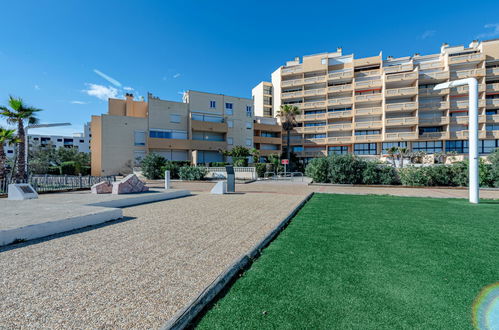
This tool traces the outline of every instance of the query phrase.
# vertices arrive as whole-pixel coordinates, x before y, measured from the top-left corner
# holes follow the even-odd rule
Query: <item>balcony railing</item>
[[[385,92],[386,97],[390,97],[407,96],[413,96],[417,94],[418,94],[418,88],[419,87],[416,86],[412,87],[398,88],[390,89],[386,89]]]
[[[449,132],[444,131],[442,132],[426,132],[419,135],[420,138],[429,139],[449,139],[450,135],[449,136]]]
[[[324,82],[326,81],[326,77],[325,75],[323,76],[318,76],[314,77],[304,78],[304,84],[311,84]]]
[[[352,143],[353,141],[353,137],[351,136],[342,136],[338,137],[328,137],[327,140],[328,143],[331,144],[348,143]]]
[[[486,122],[491,123],[499,123],[499,114],[497,115],[487,115],[486,118]]]
[[[322,125],[324,126],[312,126],[300,127],[296,127],[295,129],[297,133],[325,133],[326,131],[326,125]]]
[[[417,102],[399,102],[401,103],[396,103],[386,104],[385,107],[385,111],[389,112],[394,111],[409,111],[416,110],[417,108]]]
[[[327,118],[327,114],[325,113],[321,113],[317,114],[310,114],[300,115],[296,116],[296,120],[299,121],[305,121],[320,120],[324,120]]]
[[[354,102],[352,102],[352,97],[342,97],[344,98],[340,98],[328,99],[328,105],[350,105]]]
[[[412,71],[413,69],[413,63],[407,63],[403,64],[395,65],[391,66],[387,66],[383,67],[384,72],[387,73],[394,73],[408,71]]]
[[[348,70],[334,71],[329,73],[328,75],[328,79],[330,80],[334,80],[349,79],[353,78],[354,74],[354,73],[353,69],[346,69]]]
[[[444,110],[449,108],[449,102],[447,101],[442,101],[438,102],[420,102],[419,105],[419,110]]]
[[[469,123],[469,116],[456,116],[454,117],[450,117],[450,123],[462,125],[468,125]],[[486,117],[482,115],[480,116],[478,116],[478,122],[481,123],[485,123],[486,121]]]
[[[497,99],[488,99],[486,100],[486,104],[487,108],[498,108],[499,106],[499,98]]]
[[[381,107],[370,107],[368,108],[356,108],[355,110],[355,114],[356,116],[369,115],[377,115],[382,114],[383,110],[383,108]]]
[[[441,71],[437,72],[421,72],[419,73],[419,77],[420,81],[431,82],[441,81],[449,79],[450,75],[449,71]]]
[[[459,100],[461,101],[456,101],[451,103],[450,106],[451,108],[456,109],[468,109],[469,105],[469,101],[467,100]],[[478,101],[478,106],[481,107],[485,107],[486,103],[486,100],[480,99]]]
[[[449,93],[449,89],[435,90],[432,88],[420,88],[419,91],[419,96],[426,96],[430,97],[435,96],[440,96],[445,95]]]
[[[304,153],[303,153],[305,157],[321,157],[326,156],[326,151],[304,151]]]
[[[419,124],[422,125],[444,125],[449,123],[449,118],[445,116],[435,116],[433,117],[420,117],[419,120]]]
[[[457,56],[449,56],[448,59],[448,63],[451,64],[457,64],[472,63],[479,62],[485,60],[485,54],[481,53],[472,53],[474,54],[469,54]]]
[[[364,89],[376,87],[381,87],[382,85],[382,81],[379,79],[375,79],[373,80],[359,81],[355,81],[355,89]]]
[[[499,131],[486,131],[485,137],[488,138],[495,139],[499,139]]]
[[[492,68],[487,68],[486,71],[487,75],[490,76],[495,76],[499,75],[499,67],[496,67]]]
[[[305,144],[325,144],[326,142],[326,138],[307,138],[309,139],[304,139],[303,142]]]
[[[283,81],[281,82],[281,86],[284,87],[296,86],[303,85],[303,79],[295,79],[293,80],[289,80]]]
[[[335,111],[329,112],[327,113],[327,117],[328,119],[341,118],[349,118],[353,116],[353,112],[350,110],[346,110],[344,111]]]
[[[292,98],[301,97],[305,94],[304,93],[303,91],[297,91],[293,92],[283,92],[282,94],[282,98],[285,99]]]
[[[303,72],[303,68],[300,66],[297,66],[293,67],[283,68],[281,71],[281,75],[286,75],[298,73]]]
[[[498,92],[499,90],[499,83],[494,83],[490,84],[487,84],[486,86],[486,90],[489,92]]]
[[[355,98],[355,102],[359,102],[357,103],[364,102],[369,102],[382,101],[382,93],[375,93],[377,94],[372,94],[356,95]]]
[[[416,80],[418,77],[418,73],[416,72],[411,72],[409,73],[403,73],[386,75],[385,80],[387,82],[392,82],[408,80]]]
[[[355,129],[361,130],[368,129],[373,129],[380,128],[383,126],[383,122],[381,121],[366,121],[364,122],[356,122],[355,125]]]
[[[373,134],[369,135],[355,135],[355,142],[377,142],[381,141],[382,137],[382,135],[380,134]]]
[[[375,69],[371,70],[364,70],[356,72],[355,73],[355,77],[367,77],[380,76],[381,74],[381,73],[380,69]]]
[[[420,63],[418,65],[420,70],[426,70],[440,68],[444,67],[444,63],[441,61],[434,61],[430,62],[426,62]]]
[[[417,125],[418,121],[417,117],[403,117],[401,118],[389,118],[385,119],[385,125],[388,126],[412,126]]]
[[[472,69],[455,71],[451,73],[451,78],[454,79],[463,79],[473,77],[481,77],[485,76],[485,69],[481,68],[476,68],[478,69]]]
[[[350,123],[345,123],[343,124],[331,124],[327,126],[327,130],[330,131],[345,131],[352,130],[352,124]]]
[[[450,138],[463,139],[467,139],[469,136],[469,131],[467,130],[462,130],[460,131],[450,132]],[[485,138],[486,136],[486,131],[479,131],[478,134],[479,138]]]
[[[469,89],[470,88],[466,85],[462,86],[459,86],[454,89],[451,94],[467,94]],[[487,89],[486,88],[485,84],[478,84],[478,90],[479,92],[483,92]]]
[[[342,85],[332,86],[328,87],[328,91],[329,93],[346,92],[352,91],[353,88],[352,84],[344,84],[346,85]]]
[[[324,101],[317,101],[313,102],[307,102],[303,103],[301,107],[299,107],[303,109],[318,108],[325,107],[326,102]]]
[[[396,133],[386,133],[385,136],[385,140],[395,140],[400,141],[409,140],[413,140],[418,138],[417,132],[400,132]]]
[[[305,90],[303,95],[308,96],[323,95],[325,93],[325,89],[324,88],[318,88],[320,89],[315,89]]]

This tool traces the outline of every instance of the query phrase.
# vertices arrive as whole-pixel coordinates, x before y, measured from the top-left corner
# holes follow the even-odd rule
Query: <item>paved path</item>
[[[456,189],[420,189],[334,186],[309,186],[305,184],[275,183],[257,183],[237,185],[238,194],[220,196],[207,194],[214,183],[193,183],[173,182],[173,188],[191,190],[196,196],[132,207],[124,209],[125,220],[74,232],[47,240],[39,240],[0,250],[0,328],[26,328],[30,327],[59,328],[157,328],[195,297],[234,261],[246,252],[280,221],[310,192],[362,194],[388,194],[408,196],[422,196],[466,198],[468,191]],[[499,198],[499,191],[483,191],[482,198]]]

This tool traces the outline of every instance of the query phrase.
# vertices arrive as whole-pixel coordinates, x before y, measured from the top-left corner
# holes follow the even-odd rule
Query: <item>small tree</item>
[[[290,133],[291,131],[297,123],[296,120],[296,116],[300,114],[300,109],[296,106],[287,104],[285,105],[281,105],[281,109],[279,110],[277,114],[281,121],[282,128],[287,132],[286,155],[286,159],[290,160]]]
[[[0,180],[6,178],[7,171],[6,167],[6,163],[7,159],[4,149],[4,144],[12,144],[17,143],[20,141],[19,140],[15,134],[15,130],[13,129],[7,129],[0,127]]]
[[[404,147],[399,147],[398,150],[398,155],[400,168],[403,168],[404,164],[404,158],[406,158],[409,151],[409,149]]]
[[[168,163],[164,157],[155,153],[148,153],[142,160],[141,164],[142,170],[143,175],[148,179],[154,180],[155,179],[160,179],[164,175],[162,172],[163,167]]]
[[[387,149],[388,158],[392,160],[392,163],[393,167],[396,167],[396,161],[395,163],[396,156],[398,152],[398,148],[394,146],[391,147]]]
[[[248,165],[248,157],[252,155],[249,148],[247,148],[243,146],[235,146],[230,150],[222,150],[220,149],[219,151],[223,156],[232,158],[232,162],[234,166],[241,166],[243,167]]]

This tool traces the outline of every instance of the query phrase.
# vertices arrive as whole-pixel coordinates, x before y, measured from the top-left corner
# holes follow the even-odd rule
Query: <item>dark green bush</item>
[[[204,179],[205,175],[207,174],[207,170],[205,167],[191,166],[184,166],[179,169],[179,178],[182,180],[200,180]]]
[[[179,179],[179,171],[180,167],[178,163],[169,161],[167,161],[165,165],[161,167],[161,178],[164,179],[164,174],[166,170],[170,171],[170,178],[173,179]]]
[[[395,169],[391,166],[387,166],[374,161],[365,161],[365,167],[362,173],[362,179],[364,184],[381,184],[390,185],[399,184],[398,175]]]
[[[271,165],[273,164],[261,163],[255,163],[254,165],[256,169],[257,176],[260,178],[263,178],[265,174],[266,171],[267,173],[267,165]]]
[[[305,169],[305,175],[312,178],[313,182],[318,183],[325,183],[330,182],[328,178],[329,164],[327,158],[324,157],[320,158],[315,158],[310,161],[307,165]]]
[[[76,175],[76,162],[74,161],[69,161],[61,163],[60,168],[60,173],[63,175]]]
[[[212,162],[208,164],[210,165],[208,166],[213,167],[224,167],[230,163],[226,162]]]
[[[410,166],[398,170],[399,175],[400,179],[402,185],[411,186],[430,186],[431,179],[429,175],[426,167],[419,167]]]
[[[326,158],[328,163],[328,181],[332,183],[343,184],[357,184],[363,182],[362,178],[362,174],[366,166],[366,162],[351,154],[341,155],[334,154]]]
[[[61,174],[61,170],[59,166],[50,166],[50,168],[49,166],[46,174],[53,175],[59,175]],[[46,173],[41,173],[44,174]]]
[[[488,161],[491,163],[490,166],[490,183],[492,187],[498,187],[499,189],[499,149],[496,149],[495,152],[491,153],[488,157]]]
[[[232,160],[234,168],[235,167],[247,167],[248,165],[248,158],[246,157],[234,157],[233,155]]]
[[[164,172],[162,169],[166,164],[167,162],[165,158],[155,153],[148,153],[142,160],[141,164],[142,170],[143,175],[148,179],[153,179],[151,180],[157,179],[164,178]]]

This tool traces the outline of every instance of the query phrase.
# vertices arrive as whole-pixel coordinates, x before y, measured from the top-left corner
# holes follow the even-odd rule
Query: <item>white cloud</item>
[[[80,105],[87,104],[87,102],[74,100],[74,101],[69,102],[72,104],[78,104]]]
[[[484,28],[487,29],[492,29],[492,31],[490,32],[484,33],[477,35],[477,39],[489,38],[497,36],[499,36],[499,23],[494,23],[496,24],[488,24],[484,25]]]
[[[40,89],[39,85],[35,84],[34,87],[35,90],[40,90]]]
[[[113,78],[96,69],[92,70],[98,75],[109,82],[115,86],[120,87],[122,86],[120,82]]]
[[[104,101],[107,101],[109,97],[110,98],[115,98],[119,95],[118,89],[115,88],[111,86],[107,86],[89,83],[86,83],[87,89],[81,91],[91,96],[94,96]]]
[[[135,89],[133,88],[128,86],[124,86],[123,89],[123,90],[128,91],[132,91]]]
[[[434,30],[426,30],[426,32],[425,30],[421,36],[421,40],[422,38],[423,40],[431,37],[435,35],[436,31]]]
[[[177,73],[173,75],[173,79],[174,77],[175,79],[181,76],[181,74],[179,73]]]

